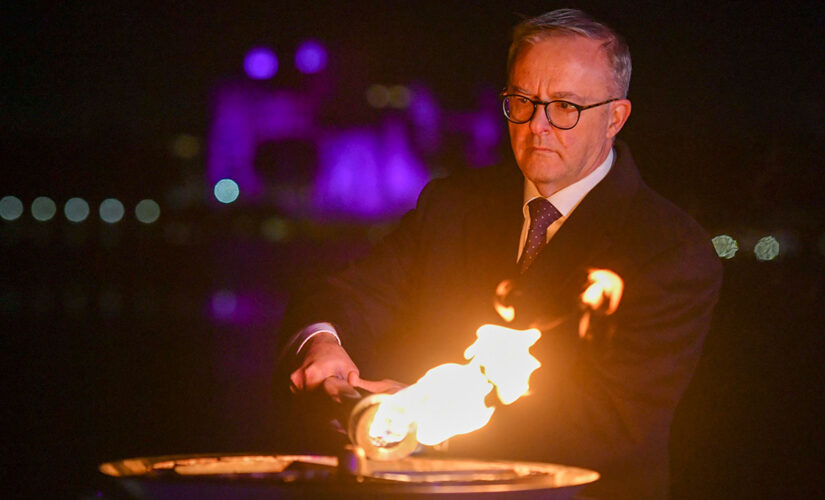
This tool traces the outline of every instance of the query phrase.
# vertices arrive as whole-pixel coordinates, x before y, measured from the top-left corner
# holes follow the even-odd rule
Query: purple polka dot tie
[[[519,262],[520,272],[522,273],[530,266],[546,243],[546,236],[548,227],[562,215],[549,201],[544,198],[537,198],[530,201],[528,205],[531,221],[523,252]]]

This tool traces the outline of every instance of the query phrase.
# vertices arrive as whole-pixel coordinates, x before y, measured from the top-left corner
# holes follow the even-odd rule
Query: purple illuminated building
[[[275,88],[247,80],[233,80],[224,83],[214,91],[212,121],[208,137],[207,178],[209,187],[224,178],[235,180],[244,196],[244,202],[274,204],[295,216],[376,220],[396,217],[413,206],[420,191],[431,175],[422,158],[435,159],[442,147],[444,133],[462,137],[465,163],[473,168],[497,162],[503,126],[495,97],[482,96],[480,110],[447,113],[441,109],[435,96],[423,86],[412,87],[409,107],[404,111],[388,111],[380,125],[363,125],[351,128],[332,128],[321,124],[319,114],[334,97],[321,87],[309,85],[298,90]],[[296,68],[303,73],[316,73],[326,68],[327,54],[320,42],[309,40],[299,46],[295,56]],[[270,71],[277,71],[277,59],[272,51],[258,47],[247,55],[244,66],[252,78],[262,78]],[[277,173],[261,171],[256,167],[256,156],[265,145]],[[296,144],[311,154],[291,157],[287,151]]]

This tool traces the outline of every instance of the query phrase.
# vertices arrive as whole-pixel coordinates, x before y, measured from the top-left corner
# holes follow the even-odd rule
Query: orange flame
[[[539,361],[529,353],[529,348],[541,337],[538,329],[516,330],[495,325],[484,325],[477,330],[477,340],[465,350],[464,357],[470,361],[464,365],[451,363],[438,366],[430,370],[416,383],[386,398],[381,404],[370,427],[370,435],[377,443],[397,443],[414,430],[417,434],[417,440],[423,445],[436,445],[455,435],[468,433],[487,425],[495,409],[486,405],[485,399],[495,386],[501,403],[510,404],[529,391],[529,376],[540,366]]]
[[[541,336],[539,329],[517,330],[489,324],[481,327],[477,330],[477,339],[464,353],[465,359],[472,360],[470,364],[477,363],[482,368],[486,377],[496,388],[500,401],[505,404],[510,404],[529,391],[528,381],[531,373],[541,366],[540,362],[529,353],[529,349]]]
[[[620,276],[610,270],[598,269],[590,269],[588,275],[588,286],[581,295],[581,302],[585,310],[580,319],[579,326],[579,338],[593,338],[590,333],[591,311],[611,316],[617,309],[623,295],[624,283]]]
[[[513,306],[505,304],[506,297],[510,294],[514,286],[512,281],[508,280],[502,280],[497,287],[494,302],[494,307],[498,314],[507,322],[512,322],[515,316],[515,310]]]
[[[582,303],[586,306],[594,310],[600,309],[603,305],[606,298],[608,303],[605,313],[609,315],[616,311],[622,297],[624,285],[622,279],[615,273],[609,270],[597,269],[590,269],[588,276],[589,285],[581,296]]]

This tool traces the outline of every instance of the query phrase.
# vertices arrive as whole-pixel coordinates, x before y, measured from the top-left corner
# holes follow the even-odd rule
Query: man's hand
[[[340,399],[340,394],[353,391],[352,386],[346,383],[351,375],[358,376],[359,370],[350,357],[333,335],[326,333],[320,333],[309,340],[299,354],[299,367],[290,374],[291,388],[293,392],[306,391],[313,391],[320,386],[331,396],[335,399]]]
[[[309,340],[299,354],[300,367],[290,374],[291,389],[293,392],[306,391],[314,391],[320,387],[333,399],[340,402],[342,395],[357,396],[356,387],[364,389],[370,392],[381,392],[394,393],[405,386],[401,383],[388,379],[377,381],[361,380],[359,370],[350,357],[334,336],[326,333],[320,333]]]
[[[377,381],[361,379],[359,374],[352,374],[348,380],[349,384],[353,387],[361,388],[372,393],[387,393],[391,394],[397,392],[407,386],[406,385],[391,379],[384,379]]]

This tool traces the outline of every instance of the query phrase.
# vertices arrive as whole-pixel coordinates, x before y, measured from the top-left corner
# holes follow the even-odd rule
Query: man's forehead
[[[518,51],[513,65],[527,57],[535,57],[536,52],[542,52],[544,57],[551,56],[565,58],[582,58],[589,61],[596,60],[608,61],[605,49],[605,44],[603,40],[594,39],[575,34],[562,33],[548,35],[525,41]]]
[[[531,89],[531,80],[570,82],[581,80],[580,76],[586,74],[593,75],[584,80],[592,80],[594,76],[600,85],[602,81],[608,85],[611,77],[611,69],[601,41],[575,35],[564,34],[547,37],[527,44],[519,50],[508,79],[508,89],[529,96],[538,89]],[[545,97],[560,99],[582,97],[578,91],[583,89],[561,87],[552,90],[552,94]]]

